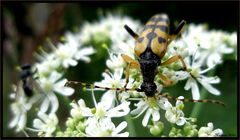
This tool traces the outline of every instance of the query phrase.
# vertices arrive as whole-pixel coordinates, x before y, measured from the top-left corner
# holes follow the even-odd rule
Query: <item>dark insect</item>
[[[36,81],[37,77],[34,77],[34,75],[37,71],[38,70],[32,71],[32,66],[28,64],[26,64],[21,66],[20,75],[20,81],[19,81],[17,86],[16,93],[17,97],[15,98],[19,98],[20,94],[25,94],[28,98],[29,96],[29,98],[33,96],[35,90],[36,91],[40,93],[44,93],[40,86]]]
[[[21,66],[22,71],[20,73],[20,77],[22,82],[22,86],[25,94],[26,96],[31,97],[33,95],[32,86],[30,82],[31,77],[33,74],[31,71],[31,66],[28,64],[24,65]]]
[[[144,29],[139,35],[132,30],[129,26],[125,25],[124,27],[129,34],[135,39],[136,43],[134,50],[135,50],[135,55],[137,56],[137,60],[134,59],[122,53],[123,60],[127,63],[126,72],[126,83],[124,88],[115,88],[101,87],[76,81],[67,81],[66,85],[72,84],[76,84],[80,85],[84,87],[95,88],[99,88],[107,90],[111,90],[124,91],[134,90],[140,92],[144,92],[147,97],[158,97],[163,96],[173,100],[179,100],[187,102],[206,102],[219,104],[224,105],[224,103],[220,101],[214,100],[203,100],[181,99],[174,98],[164,93],[158,93],[156,84],[154,82],[155,76],[159,76],[162,81],[164,86],[171,86],[173,82],[167,77],[158,71],[158,66],[163,66],[168,65],[177,61],[180,61],[182,64],[182,70],[188,71],[186,65],[183,59],[180,55],[175,55],[171,57],[167,60],[161,63],[161,60],[167,52],[168,45],[174,40],[180,36],[183,30],[183,28],[186,22],[183,20],[180,22],[175,31],[171,35],[169,32],[169,24],[170,22],[168,16],[165,14],[157,14],[152,17],[145,25]],[[134,89],[130,89],[126,88],[129,80],[129,72],[132,68],[137,69],[142,73],[143,81],[140,88]]]

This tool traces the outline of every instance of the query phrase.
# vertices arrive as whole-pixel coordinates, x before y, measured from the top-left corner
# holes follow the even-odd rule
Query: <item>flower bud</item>
[[[159,121],[160,122],[158,122],[148,128],[150,128],[150,133],[155,136],[162,134],[162,133],[164,129],[164,124],[163,123]]]

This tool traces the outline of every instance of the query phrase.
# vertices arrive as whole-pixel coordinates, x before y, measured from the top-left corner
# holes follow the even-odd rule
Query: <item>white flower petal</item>
[[[125,121],[123,122],[121,122],[115,129],[112,133],[112,135],[116,135],[117,134],[127,127],[127,122]]]
[[[68,68],[69,66],[69,64],[67,60],[63,61],[63,66],[64,68]]]
[[[38,129],[43,130],[44,129],[43,125],[44,127],[44,123],[39,119],[34,119],[33,123],[33,127],[37,128]]]
[[[92,60],[88,57],[84,56],[82,56],[80,60],[82,60],[88,63]]]
[[[72,59],[68,59],[68,63],[72,66],[76,66],[78,63],[76,60]],[[66,68],[67,68],[67,67],[66,66]]]
[[[213,130],[213,124],[214,123],[210,122],[207,124],[209,126],[205,127],[201,127],[198,132],[198,136],[201,137],[218,137],[222,135],[223,133],[224,132],[220,129],[217,129]]]
[[[151,115],[151,113],[150,109],[148,109],[142,121],[142,124],[145,128],[147,126],[149,119]]]
[[[217,65],[215,63],[214,65],[208,66],[209,67],[205,69],[200,71],[199,74],[204,74],[205,73],[212,69]],[[202,76],[204,75],[200,75]]]
[[[212,134],[212,135],[216,137],[221,137],[219,136],[223,135],[223,131],[221,129],[217,129],[213,131]]]
[[[51,103],[51,111],[49,112],[53,113],[56,112],[59,106],[59,103],[57,98],[55,94],[49,94],[48,96]]]
[[[188,76],[189,78],[189,73],[184,71],[179,71],[175,72],[176,79],[179,80],[183,80],[187,78]]]
[[[116,92],[112,91],[108,91],[106,92],[105,92],[101,98],[101,102],[105,104],[106,105],[104,105],[107,110],[114,107],[115,106],[116,96]]]
[[[144,110],[144,108],[146,109],[146,108],[148,108],[148,106],[144,103],[144,101],[141,100],[136,106],[137,106],[137,108],[131,111],[131,113],[132,115],[141,114],[140,112],[142,112],[142,110]],[[141,103],[141,104],[140,104]],[[143,103],[144,103],[144,104]]]
[[[142,100],[141,100],[136,104],[135,105],[137,108],[131,111],[131,114],[134,115],[139,114],[143,109],[144,108],[148,107],[147,106],[147,104]]]
[[[10,129],[11,128],[15,127],[18,123],[20,116],[21,115],[15,115],[13,119],[11,121],[9,125]]]
[[[213,87],[213,86],[206,82],[204,82],[200,80],[199,81],[203,86],[203,87],[209,91],[211,93],[215,95],[220,95],[220,91]]]
[[[93,116],[93,115],[90,108],[82,108],[81,112],[82,110],[81,114],[82,113],[83,116]]]
[[[142,114],[148,109],[148,106],[144,106],[142,109],[138,109],[138,108],[134,110],[131,111],[131,114],[134,115],[135,114],[135,115],[138,114],[137,116],[133,117],[136,118],[138,117]],[[136,113],[136,112],[141,111],[142,112]],[[138,109],[138,110],[137,109]]]
[[[57,92],[60,94],[64,95],[65,96],[69,96],[73,94],[74,93],[74,89],[69,87],[58,87],[53,90]]]
[[[181,99],[176,101],[176,106],[178,106],[183,104],[183,101],[181,101],[185,99],[184,98],[183,96],[179,96],[178,99]]]
[[[153,121],[158,121],[160,118],[160,112],[157,110],[153,110],[152,113]]]
[[[130,102],[123,102],[123,103],[112,109],[107,112],[107,115],[111,117],[119,117],[124,116],[128,114],[130,110],[129,106],[130,104]]]
[[[165,113],[165,117],[169,122],[174,123],[175,123],[177,118],[176,119],[176,114],[173,113],[173,108],[169,108]]]
[[[118,137],[129,137],[129,132],[125,132],[123,133],[117,134]]]
[[[119,80],[121,79],[123,73],[123,69],[116,69],[114,73],[114,79]]]
[[[196,81],[193,79],[191,85],[191,89],[192,95],[194,100],[199,100],[200,98],[200,94],[198,86]]]
[[[166,110],[172,107],[172,105],[168,100],[167,98],[161,98],[158,103],[158,104],[162,109]]]
[[[209,127],[211,131],[212,131],[214,127],[213,128],[213,124],[214,123],[210,122],[206,125],[208,125],[208,129]]]
[[[91,60],[87,57],[85,56],[90,55],[96,52],[95,51],[92,47],[87,47],[89,48],[83,48],[78,52],[76,53],[75,57],[77,60],[82,59],[82,60],[87,59]]]
[[[62,74],[59,73],[55,71],[53,71],[50,76],[49,79],[52,83],[54,83],[59,79],[61,78]]]
[[[40,107],[40,111],[42,112],[46,112],[48,110],[50,103],[49,99],[47,98],[45,98],[42,103]]]
[[[82,107],[86,107],[85,101],[82,99],[81,98],[78,102],[78,105]]]
[[[26,110],[30,110],[31,106],[38,101],[39,101],[42,96],[44,96],[44,93],[39,93],[41,94],[35,94],[30,98],[28,102],[29,102],[29,108]]]
[[[186,121],[185,118],[181,117],[176,121],[176,123],[179,127],[180,126],[184,125]]]
[[[67,79],[65,78],[61,80],[56,83],[55,84],[56,87],[64,87],[65,83],[66,85]]]
[[[215,84],[220,83],[221,79],[220,78],[216,76],[212,77],[207,77],[202,75],[201,78],[202,82],[207,82],[208,83]]]
[[[48,115],[47,115],[43,112],[38,112],[38,114],[39,118],[45,122],[46,123],[45,121],[48,119]]]
[[[221,57],[218,53],[213,53],[215,54],[212,54],[208,57],[207,62],[207,66],[209,67],[216,66],[214,65],[218,64],[222,62]]]
[[[19,119],[18,126],[18,127],[20,130],[24,129],[24,128],[26,125],[27,121],[27,117],[25,113],[22,113]]]
[[[227,47],[225,44],[220,47],[224,49],[220,49],[221,52],[225,54],[233,53],[234,52],[234,48]]]
[[[189,90],[191,87],[191,79],[189,78],[186,83],[184,87],[185,90]]]

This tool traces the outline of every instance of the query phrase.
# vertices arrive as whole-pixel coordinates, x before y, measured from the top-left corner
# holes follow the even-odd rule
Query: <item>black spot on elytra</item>
[[[139,37],[141,38],[138,38],[137,42],[141,43],[143,41],[144,37]]]
[[[158,26],[156,27],[161,29],[160,30],[166,33],[168,33],[169,30],[167,26]]]
[[[147,34],[147,38],[150,40],[156,37],[158,35],[154,32],[151,32]]]
[[[163,37],[158,37],[158,42],[161,43],[166,43],[166,39],[162,38]]]

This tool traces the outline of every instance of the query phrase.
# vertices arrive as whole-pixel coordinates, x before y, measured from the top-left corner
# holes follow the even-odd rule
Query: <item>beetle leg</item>
[[[129,81],[129,77],[130,69],[134,68],[139,69],[140,69],[140,64],[138,63],[139,62],[126,55],[123,54],[121,55],[123,59],[127,64],[126,73],[126,82],[124,86],[125,89]]]
[[[183,66],[183,70],[185,70],[186,72],[187,68],[186,63],[184,61],[181,55],[175,55],[173,56],[164,62],[159,65],[162,66],[170,64],[179,60],[180,60]]]
[[[160,78],[163,82],[165,88],[166,87],[171,86],[173,83],[174,82],[167,77],[161,73],[158,73],[158,74]]]
[[[139,35],[132,30],[128,25],[124,25],[124,27],[129,34],[136,40],[138,39]]]
[[[181,36],[181,32],[182,33],[184,28],[183,28],[186,23],[185,19],[184,21],[183,19],[178,25],[176,29],[173,33],[174,34],[170,35],[168,42],[168,44],[172,43],[170,42],[176,39],[180,34]]]

